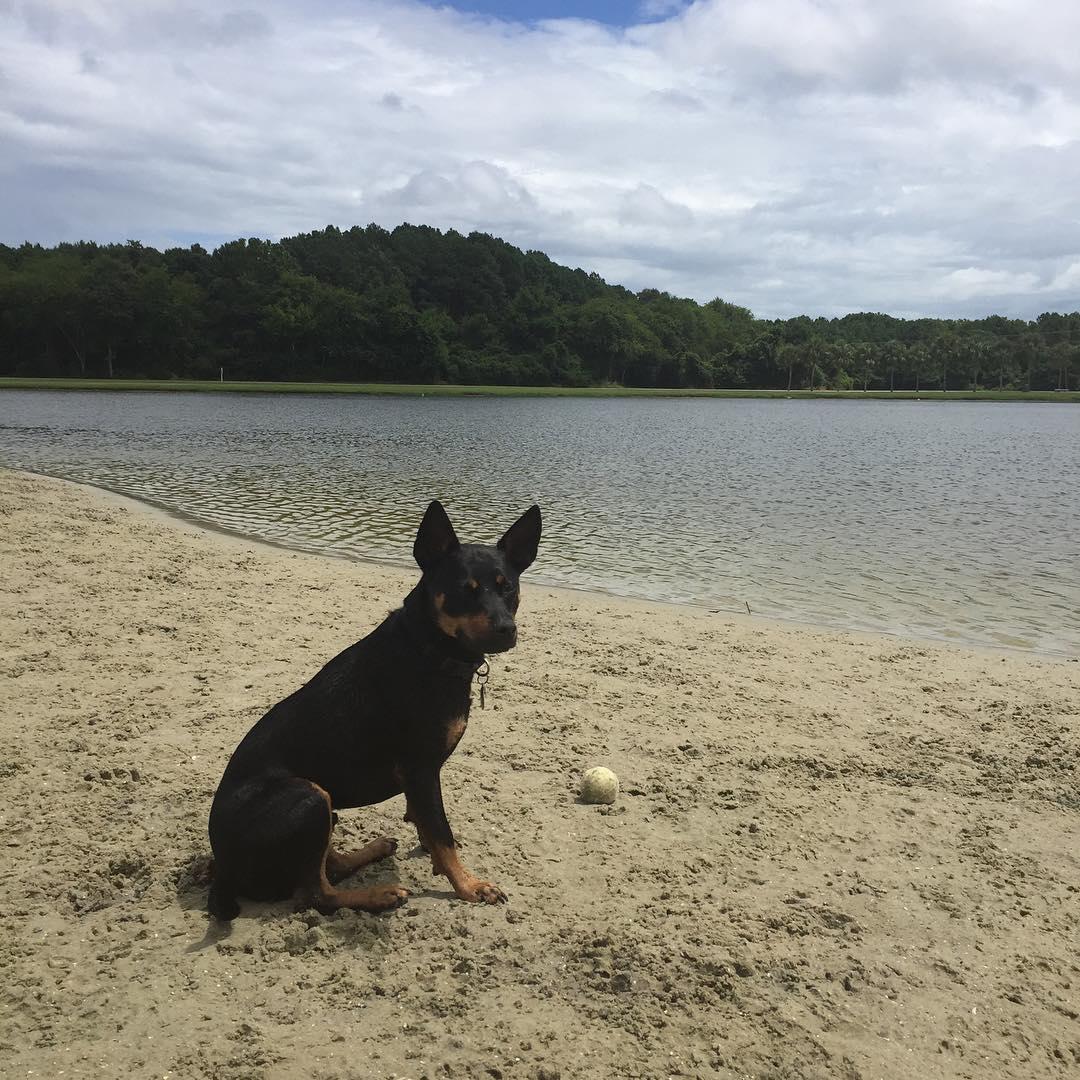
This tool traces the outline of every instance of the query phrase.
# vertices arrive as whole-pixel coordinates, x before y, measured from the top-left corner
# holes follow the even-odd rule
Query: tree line
[[[879,313],[767,321],[718,298],[703,304],[649,288],[636,293],[489,235],[406,225],[390,230],[373,225],[342,230],[332,227],[279,240],[237,239],[209,252],[199,245],[158,251],[139,243],[0,246],[0,375],[216,379],[222,367],[229,379],[585,386],[886,389],[1075,389],[1080,371],[1080,312],[1044,314],[1032,321],[993,316],[978,320],[902,319]]]

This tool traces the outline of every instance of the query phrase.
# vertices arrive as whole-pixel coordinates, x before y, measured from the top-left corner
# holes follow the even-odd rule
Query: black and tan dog
[[[344,907],[378,912],[402,904],[409,893],[397,883],[358,889],[337,889],[331,884],[366,864],[395,853],[396,841],[382,838],[346,855],[330,847],[336,810],[374,804],[404,792],[407,802],[407,816],[431,856],[435,873],[445,874],[462,900],[493,903],[506,900],[500,889],[463,868],[443,805],[439,771],[464,734],[469,715],[472,680],[488,654],[503,652],[515,646],[519,575],[534,561],[541,534],[541,511],[533,505],[494,546],[461,545],[440,502],[431,502],[419,528],[413,550],[423,576],[401,606],[371,633],[333,659],[303,687],[275,706],[250,730],[230,759],[211,807],[209,829],[215,864],[207,908],[213,916],[228,921],[239,913],[238,897],[263,900],[286,899],[300,890],[324,913]]]

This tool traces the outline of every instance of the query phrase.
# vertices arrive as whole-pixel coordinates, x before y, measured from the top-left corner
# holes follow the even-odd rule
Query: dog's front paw
[[[506,894],[493,883],[476,878],[471,877],[455,886],[456,895],[461,899],[474,903],[484,903],[491,904],[504,903],[508,900]]]

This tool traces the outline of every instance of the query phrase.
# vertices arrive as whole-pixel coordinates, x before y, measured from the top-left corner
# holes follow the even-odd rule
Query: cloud
[[[1071,293],[1080,298],[1080,259],[1072,263],[1056,274],[1054,278],[1048,287],[1048,292],[1066,294]]]
[[[706,107],[700,98],[688,93],[673,89],[651,90],[646,98],[652,103],[659,104],[680,111],[696,113],[706,111]]]
[[[694,215],[688,207],[667,198],[653,186],[639,183],[636,187],[622,195],[619,201],[619,221],[626,225],[657,226],[664,229],[685,227],[693,223]]]
[[[948,273],[940,282],[938,291],[945,299],[967,300],[978,296],[989,297],[1031,293],[1039,287],[1038,275],[1029,272],[1023,273],[969,267]]]
[[[620,29],[574,19],[517,24],[408,0],[279,0],[233,9],[202,0],[40,0],[0,7],[0,242],[138,238],[156,244],[247,235],[279,236],[328,224],[409,222],[488,231],[635,288],[656,286],[704,300],[718,294],[766,315],[874,310],[934,314],[1036,314],[1050,306],[1079,307],[1080,221],[1074,178],[1080,173],[1080,8],[1070,0],[1046,0],[1035,19],[1023,0],[907,0],[708,0],[641,7],[641,24]]]
[[[536,200],[526,187],[510,175],[506,169],[485,161],[471,161],[458,168],[441,172],[426,169],[416,172],[402,184],[370,197],[368,204],[379,210],[384,217],[398,215],[402,221],[419,210],[424,221],[431,214],[442,221],[470,229],[479,218],[497,224],[521,224],[537,211]]]

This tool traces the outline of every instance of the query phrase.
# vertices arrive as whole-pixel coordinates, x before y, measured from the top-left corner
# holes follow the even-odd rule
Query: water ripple
[[[545,509],[545,539],[533,578],[555,584],[704,606],[853,629],[882,630],[953,641],[1075,654],[1080,648],[1080,410],[1065,405],[614,399],[448,399],[0,392],[0,462],[108,487],[212,525],[306,551],[397,562],[407,559],[417,522],[429,498],[442,498],[466,538],[492,540],[533,500]]]

